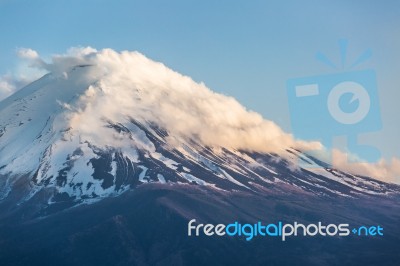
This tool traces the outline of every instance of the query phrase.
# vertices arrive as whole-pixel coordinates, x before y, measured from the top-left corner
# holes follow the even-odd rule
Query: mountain
[[[251,264],[276,263],[280,265],[318,265],[373,264],[383,260],[389,265],[399,263],[399,255],[394,251],[399,248],[400,186],[341,171],[306,153],[304,148],[315,144],[296,141],[272,123],[245,109],[232,98],[217,94],[181,75],[136,53],[120,53],[106,50],[77,58],[60,67],[0,102],[0,259],[1,265],[23,265],[27,263],[41,265],[163,265],[244,264],[251,259]],[[287,244],[258,238],[250,243],[243,239],[217,238],[188,238],[187,222],[194,218],[202,222],[227,223],[238,220],[250,222],[277,220],[312,222],[320,221],[351,223],[355,225],[384,225],[385,237],[381,239],[323,239],[298,238]],[[345,250],[356,246],[370,251],[366,257],[361,249],[345,255]],[[223,252],[228,255],[221,258],[218,252]]]

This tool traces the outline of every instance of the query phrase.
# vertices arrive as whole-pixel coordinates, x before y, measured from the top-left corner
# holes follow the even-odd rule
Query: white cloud
[[[35,59],[39,58],[39,54],[35,51],[29,48],[18,48],[17,51],[17,56],[22,59],[34,60]]]
[[[19,60],[13,72],[0,76],[0,101],[4,99],[17,91],[31,82],[37,79],[46,72],[42,69],[43,61],[37,52],[31,49],[27,48],[19,48],[15,51],[20,60]]]
[[[86,95],[82,96],[79,105],[81,111],[71,114],[71,126],[93,137],[93,130],[100,132],[103,125],[102,118],[106,118],[124,123],[129,116],[144,123],[153,122],[168,130],[172,136],[184,139],[196,139],[205,145],[270,152],[280,152],[290,146],[299,148],[305,146],[319,147],[319,143],[296,142],[291,135],[281,130],[274,122],[264,119],[257,113],[247,110],[233,98],[213,92],[203,84],[198,84],[188,77],[173,71],[162,64],[155,62],[136,52],[126,52],[118,53],[110,49],[106,49],[99,52],[86,54],[78,60],[86,59],[86,64],[92,64],[97,66],[95,72],[102,78],[90,89],[90,96]],[[71,60],[67,57],[58,57],[58,63],[64,64]],[[102,142],[108,142],[105,138]]]
[[[14,93],[26,85],[39,78],[48,72],[54,72],[52,73],[62,74],[72,67],[81,64],[85,64],[90,56],[92,54],[97,53],[96,49],[89,47],[82,48],[78,47],[73,47],[68,50],[66,54],[58,55],[53,55],[50,63],[46,63],[40,56],[38,52],[29,48],[20,48],[16,49],[16,54],[19,60],[12,74],[8,73],[0,77],[0,101]]]
[[[332,158],[333,166],[337,168],[354,174],[372,177],[387,182],[398,182],[398,178],[400,177],[400,160],[397,158],[392,158],[390,163],[383,159],[379,160],[380,161],[374,163],[370,162],[349,162],[353,160],[349,160],[350,155],[341,151],[334,149],[332,152]]]
[[[106,118],[124,124],[131,117],[143,123],[153,122],[167,129],[173,137],[169,138],[171,144],[177,143],[181,140],[196,139],[205,145],[226,147],[264,152],[273,152],[280,153],[288,147],[309,150],[322,149],[321,144],[317,142],[308,142],[296,140],[273,122],[265,119],[255,112],[249,111],[233,98],[213,92],[202,83],[196,83],[190,77],[184,76],[168,68],[163,64],[150,60],[140,53],[126,51],[119,53],[110,49],[106,49],[99,51],[90,47],[69,49],[66,54],[53,56],[48,64],[39,57],[38,53],[29,49],[22,49],[18,51],[19,56],[31,62],[31,65],[44,71],[52,72],[56,75],[67,77],[66,73],[73,67],[77,65],[92,65],[92,71],[86,75],[91,75],[90,79],[96,80],[75,103],[68,103],[66,110],[68,122],[72,128],[84,138],[89,139],[99,146],[115,145],[115,135],[111,135],[110,131],[104,127]],[[390,165],[383,161],[373,164],[348,165],[345,154],[336,151],[334,165],[340,169],[358,174],[361,174],[392,182],[400,175],[400,161],[394,158]],[[0,97],[15,90],[15,81],[9,77],[3,77],[0,81]]]
[[[91,47],[73,47],[68,50],[66,54],[57,55],[53,55],[51,59],[51,63],[45,63],[42,59],[40,66],[44,69],[50,72],[57,74],[61,74],[69,70],[73,67],[79,65],[91,64],[95,64],[92,57],[96,56],[97,50]]]
[[[20,74],[4,74],[6,75],[0,76],[0,101],[6,98],[14,93],[31,82],[39,77],[40,76],[28,76],[30,77]]]
[[[5,75],[0,77],[0,100],[1,100],[7,97],[13,93],[16,89],[15,83],[11,76],[9,75]]]

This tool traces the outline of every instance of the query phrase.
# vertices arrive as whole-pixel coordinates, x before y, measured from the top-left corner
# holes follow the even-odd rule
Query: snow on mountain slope
[[[248,190],[261,193],[310,193],[319,195],[352,197],[362,195],[397,195],[400,190],[398,186],[339,171],[299,151],[303,148],[316,148],[319,144],[296,141],[272,122],[264,119],[258,114],[248,111],[232,98],[212,92],[202,84],[197,83],[137,53],[124,52],[120,54],[109,49],[84,55],[80,60],[59,60],[60,65],[54,71],[0,102],[0,198],[5,199],[12,196],[14,190],[19,190],[17,199],[19,203],[36,199],[46,190],[44,201],[49,205],[68,201],[76,203],[97,201],[101,198],[118,195],[131,188],[147,182],[195,184],[221,190]],[[298,167],[296,162],[300,159],[308,163],[309,167]]]
[[[73,102],[81,94],[86,90],[91,81],[84,79],[85,75],[81,75],[87,71],[83,68],[72,69],[69,78],[63,77],[54,77],[49,74],[0,103],[0,109],[1,115],[0,119],[1,131],[1,155],[0,164],[6,166],[5,171],[10,170],[16,170],[19,172],[30,172],[35,165],[33,158],[39,158],[39,155],[51,139],[67,128],[56,119],[64,110],[63,103]]]

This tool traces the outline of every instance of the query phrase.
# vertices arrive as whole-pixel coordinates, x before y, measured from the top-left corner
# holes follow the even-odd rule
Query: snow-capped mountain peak
[[[258,193],[310,193],[329,196],[389,195],[400,192],[397,186],[342,172],[324,164],[300,151],[303,147],[314,148],[320,144],[296,141],[272,122],[264,119],[258,114],[247,110],[232,98],[212,92],[203,84],[199,84],[136,52],[117,53],[109,49],[83,55],[76,60],[59,60],[57,70],[32,83],[0,103],[0,198],[15,198],[19,203],[40,198],[43,203],[49,205],[65,202],[77,203],[97,201],[101,198],[118,195],[129,189],[145,183],[154,182],[165,184],[194,184],[221,190],[246,190]],[[297,167],[298,159],[306,162],[307,167]]]

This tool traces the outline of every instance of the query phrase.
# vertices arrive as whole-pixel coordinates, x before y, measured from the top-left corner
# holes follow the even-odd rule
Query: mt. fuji
[[[248,245],[240,240],[186,240],[184,223],[194,217],[201,221],[221,222],[236,218],[248,221],[263,219],[294,219],[309,221],[319,219],[383,224],[387,233],[377,249],[370,239],[358,244],[379,253],[374,259],[385,257],[386,251],[395,250],[399,239],[399,214],[400,186],[338,169],[307,153],[306,150],[321,148],[319,143],[299,141],[256,113],[247,110],[232,98],[212,92],[203,84],[199,84],[136,52],[97,51],[89,49],[78,54],[55,58],[53,65],[39,60],[35,63],[51,72],[0,102],[0,261],[12,265],[23,264],[29,256],[34,264],[68,265],[79,259],[97,265],[111,263],[135,265],[226,263],[257,255],[261,264],[272,260],[271,253],[261,253],[266,245],[273,248],[274,244],[258,241]],[[331,252],[309,238],[306,242],[314,248],[307,257],[297,260],[299,264],[309,265],[329,262]],[[334,240],[319,242],[332,244],[335,253],[357,245],[355,240]],[[107,239],[116,245],[105,255],[100,252],[104,247],[100,242]],[[292,250],[299,242],[293,242],[281,250],[298,254],[304,253],[304,248]],[[221,246],[229,256],[217,257],[216,246]],[[291,264],[290,259],[281,256],[281,264]],[[236,254],[239,247],[243,249],[243,258]],[[80,247],[96,243],[83,252]],[[393,263],[399,254],[391,253]],[[358,254],[347,254],[349,260]]]

